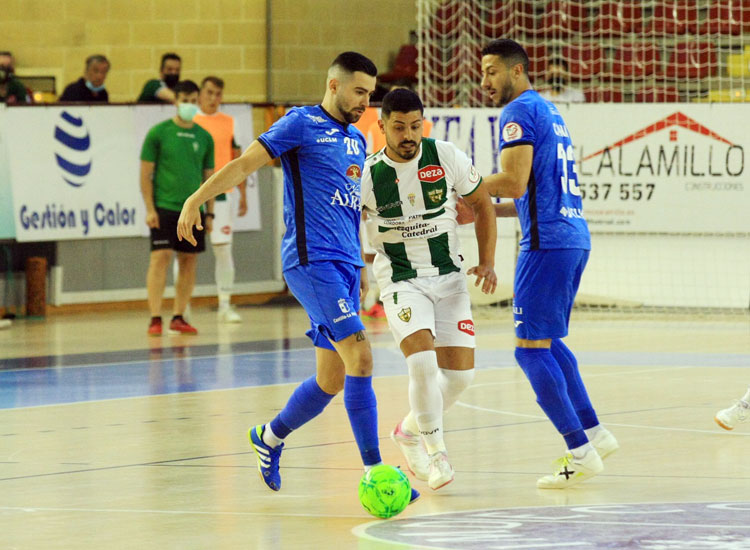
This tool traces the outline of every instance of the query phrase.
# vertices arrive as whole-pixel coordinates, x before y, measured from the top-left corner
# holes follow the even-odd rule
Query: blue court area
[[[112,352],[8,359],[0,360],[0,409],[17,408],[178,393],[206,391],[301,382],[315,372],[315,354],[307,338],[232,343],[227,345],[181,346]],[[599,365],[616,367],[645,366],[746,367],[750,362],[750,354],[609,352],[578,352],[580,365]],[[406,367],[403,357],[395,347],[374,347],[375,376],[406,375]],[[476,351],[476,367],[480,369],[517,367],[512,350],[480,350]]]

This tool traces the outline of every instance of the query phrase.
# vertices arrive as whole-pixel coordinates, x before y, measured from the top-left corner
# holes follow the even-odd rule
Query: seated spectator
[[[31,103],[31,98],[23,84],[15,77],[14,70],[14,60],[11,52],[7,51],[0,51],[0,103],[5,103],[9,105]]]
[[[153,79],[146,82],[140,95],[136,101],[140,103],[174,103],[176,98],[175,94],[173,90],[180,79],[181,59],[176,53],[166,53],[161,57],[160,75],[160,79]]]
[[[539,90],[539,94],[544,98],[555,103],[580,103],[585,102],[585,97],[583,91],[569,86],[570,79],[568,65],[564,59],[560,58],[553,58],[548,64],[546,74],[546,80],[547,86]]]
[[[110,67],[110,63],[104,55],[97,54],[92,55],[87,58],[83,77],[68,85],[59,99],[59,101],[79,102],[85,102],[89,103],[98,102],[108,102],[108,93],[105,87],[104,82]]]

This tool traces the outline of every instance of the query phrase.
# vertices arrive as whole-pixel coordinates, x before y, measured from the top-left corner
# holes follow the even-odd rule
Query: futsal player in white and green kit
[[[362,203],[369,242],[376,251],[373,267],[391,331],[406,358],[409,375],[409,402],[412,409],[390,434],[401,449],[413,474],[436,490],[453,480],[454,470],[449,461],[443,435],[443,412],[452,405],[473,379],[475,338],[470,303],[457,235],[456,206],[459,195],[474,209],[476,233],[479,249],[479,265],[468,270],[485,293],[494,293],[497,282],[494,266],[496,226],[493,202],[469,157],[451,143],[423,137],[423,105],[417,94],[405,89],[396,89],[384,96],[379,124],[386,138],[386,146],[366,160],[362,180]]]

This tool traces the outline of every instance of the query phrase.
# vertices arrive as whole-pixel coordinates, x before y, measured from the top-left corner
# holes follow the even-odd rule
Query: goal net
[[[750,0],[569,1],[565,0],[418,0],[419,89],[434,127],[433,137],[455,141],[455,135],[440,128],[447,109],[491,107],[480,87],[481,48],[493,38],[511,38],[524,45],[529,55],[531,83],[557,103],[572,134],[585,213],[592,233],[592,254],[576,305],[589,311],[709,313],[747,317],[750,306],[750,187],[745,174],[745,158],[750,142],[735,121],[750,118],[750,105],[737,105],[747,99],[745,79],[750,77]],[[482,121],[497,125],[497,108],[475,111],[456,109],[454,118],[468,117],[472,147],[497,148],[496,130],[482,133]],[[568,103],[554,94],[563,86],[581,91],[581,103]],[[481,173],[496,172],[497,161],[484,163],[473,156]],[[562,60],[566,74],[562,80],[549,70]]]

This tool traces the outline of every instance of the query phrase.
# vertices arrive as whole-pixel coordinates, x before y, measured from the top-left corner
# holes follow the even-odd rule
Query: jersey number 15
[[[557,148],[557,158],[561,161],[562,167],[562,174],[561,181],[563,193],[569,193],[575,196],[580,196],[581,194],[577,179],[577,170],[574,156],[573,147],[569,144],[566,149],[562,143],[558,143]]]

